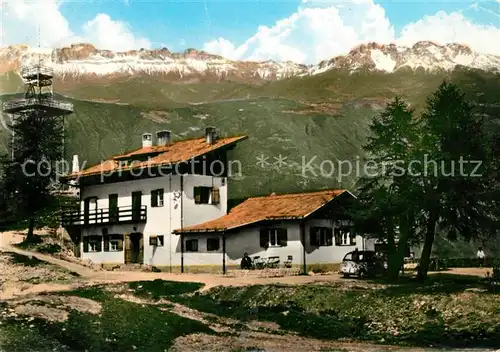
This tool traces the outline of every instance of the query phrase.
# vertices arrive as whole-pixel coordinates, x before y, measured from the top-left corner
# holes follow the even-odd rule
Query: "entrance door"
[[[134,221],[138,221],[140,220],[140,216],[142,201],[142,192],[140,191],[135,191],[137,192],[132,192],[132,220]]]
[[[138,263],[142,264],[144,255],[143,250],[143,233],[132,233],[125,237],[125,264],[132,263]]]
[[[118,222],[118,194],[110,194],[108,198],[109,204],[109,221],[112,223]]]

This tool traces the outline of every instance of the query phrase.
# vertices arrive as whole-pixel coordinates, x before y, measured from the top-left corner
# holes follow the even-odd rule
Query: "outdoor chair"
[[[255,269],[263,269],[265,266],[265,261],[259,256],[255,256],[253,259],[253,264]]]
[[[277,268],[279,265],[280,261],[280,257],[278,256],[273,256],[268,258],[267,267],[272,268]]]
[[[292,255],[288,255],[287,261],[286,259],[284,262],[284,267],[286,268],[290,268],[292,267],[292,263],[293,257]]]

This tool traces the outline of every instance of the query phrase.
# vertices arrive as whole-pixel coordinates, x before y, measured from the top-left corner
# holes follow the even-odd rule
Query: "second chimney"
[[[78,173],[80,171],[79,168],[79,162],[78,155],[73,155],[72,166],[72,173]]]
[[[144,133],[142,136],[142,147],[145,148],[152,147],[152,134],[150,133]]]
[[[157,145],[160,146],[165,146],[171,143],[171,131],[167,130],[160,130],[162,131],[157,131],[156,134]]]
[[[215,143],[217,138],[216,134],[216,130],[215,127],[209,126],[210,127],[206,127],[205,131],[206,143],[210,144],[214,144]]]

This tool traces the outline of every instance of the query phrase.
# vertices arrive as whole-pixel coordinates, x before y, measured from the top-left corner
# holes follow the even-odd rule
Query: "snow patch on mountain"
[[[380,50],[376,49],[375,49],[371,51],[371,58],[375,66],[375,69],[382,71],[389,72],[393,72],[395,68],[397,63],[392,59],[390,55],[386,55],[385,53]]]
[[[53,50],[23,46],[12,46],[0,49],[0,73],[19,70],[21,66],[37,64],[41,62],[53,68],[56,74],[63,78],[126,76],[141,74],[158,76],[174,74],[173,79],[187,80],[211,76],[216,79],[257,80],[277,80],[297,76],[318,75],[334,69],[345,69],[352,72],[362,69],[391,73],[402,68],[421,69],[431,72],[437,70],[452,70],[459,65],[489,71],[500,72],[500,56],[478,53],[464,45],[454,44],[440,45],[429,41],[417,43],[410,48],[393,44],[387,45],[372,43],[361,45],[351,50],[348,54],[323,61],[316,65],[307,66],[291,62],[276,62],[272,61],[258,62],[229,60],[222,57],[193,49],[189,49],[182,53],[172,53],[166,48],[155,50],[137,50],[126,52],[114,52],[107,50],[100,50],[89,44],[77,44]]]

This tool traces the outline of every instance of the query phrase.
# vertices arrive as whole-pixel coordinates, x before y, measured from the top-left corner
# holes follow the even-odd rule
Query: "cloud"
[[[81,42],[89,42],[99,48],[119,51],[142,48],[148,48],[152,45],[148,39],[135,36],[127,23],[113,19],[107,14],[98,14],[91,20],[85,23],[78,33],[74,33],[70,28],[70,24],[60,11],[61,1],[57,0],[11,0],[3,2],[1,6],[2,18],[2,28],[1,32],[2,46],[14,44],[27,44],[33,46],[38,46],[40,40],[40,46],[49,48]]]
[[[31,1],[17,0],[2,2],[2,45],[9,44],[29,43],[34,46],[37,46],[40,40],[40,45],[44,47],[59,43],[65,39],[74,36],[69,27],[69,23],[59,10],[60,4],[58,1],[48,0]]]
[[[84,24],[83,28],[84,38],[97,47],[118,51],[140,48],[150,48],[151,44],[148,39],[135,37],[127,23],[120,21],[112,20],[110,16],[106,14],[101,13],[96,15],[94,19]]]
[[[255,34],[241,45],[236,46],[224,37],[205,44],[204,50],[217,53],[234,59],[265,60],[288,60],[298,62],[316,62],[330,57],[338,53],[346,52],[359,43],[370,41],[384,43],[392,41],[394,37],[394,29],[385,15],[385,11],[381,6],[369,1],[361,1],[357,0],[348,6],[334,5],[315,7],[300,7],[297,12],[286,18],[276,22],[273,27],[260,26]]]
[[[351,2],[326,0],[302,0],[302,4],[295,13],[288,17],[278,21],[272,27],[260,26],[254,35],[238,45],[225,38],[219,38],[205,43],[204,50],[233,59],[291,61],[310,64],[348,53],[355,46],[365,42],[396,43],[403,45],[410,45],[423,40],[432,40],[443,44],[454,42],[466,44],[477,51],[500,55],[500,46],[493,44],[500,42],[500,28],[492,25],[475,24],[458,12],[447,13],[440,11],[431,16],[427,16],[413,23],[409,23],[398,34],[387,17],[384,8],[370,0],[355,0]]]
[[[406,45],[411,45],[420,40],[427,40],[436,41],[440,43],[447,43],[456,42],[469,45],[473,49],[479,52],[489,53],[497,55],[500,55],[500,46],[493,43],[500,43],[500,28],[489,25],[474,24],[460,13],[456,12],[448,14],[443,11],[439,11],[434,16],[427,16],[416,22],[409,24],[403,28],[397,42]]]

